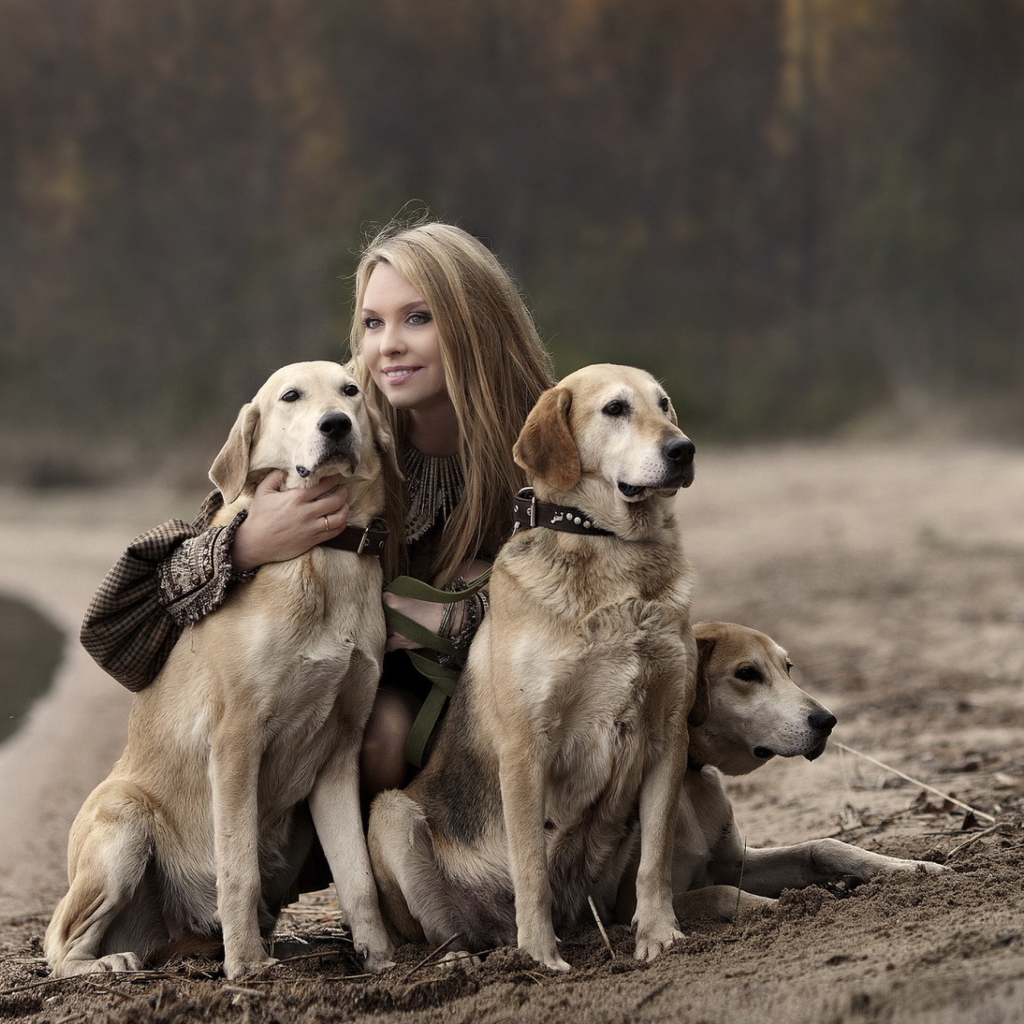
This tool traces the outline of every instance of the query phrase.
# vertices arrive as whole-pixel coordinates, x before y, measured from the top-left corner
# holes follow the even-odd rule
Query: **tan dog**
[[[55,976],[137,969],[183,937],[223,934],[226,974],[232,978],[271,963],[260,936],[269,934],[313,840],[308,811],[296,807],[307,799],[357,948],[371,970],[389,966],[391,947],[379,910],[362,830],[358,790],[358,753],[379,678],[385,635],[381,598],[382,573],[379,558],[322,545],[290,562],[264,565],[253,581],[235,587],[219,610],[193,626],[175,647],[157,680],[134,698],[126,750],[110,775],[88,798],[72,826],[69,847],[69,891],[57,908],[45,938],[45,954]],[[285,486],[310,486],[329,473],[347,476],[351,525],[366,528],[383,510],[382,454],[394,446],[351,375],[335,362],[297,363],[277,371],[242,410],[210,473],[227,504],[215,521],[224,525],[249,503],[255,483],[274,467],[289,470]]]
[[[731,918],[739,908],[768,904],[785,889],[833,883],[843,880],[865,881],[879,873],[914,870],[932,873],[947,870],[938,864],[879,855],[833,839],[819,839],[787,847],[746,849],[722,782],[722,775],[746,775],[775,756],[816,758],[823,752],[837,719],[790,678],[792,665],[785,650],[765,634],[738,624],[708,621],[694,625],[700,658],[698,694],[690,719],[690,763],[683,789],[700,825],[697,830],[677,831],[673,869],[674,904],[681,919],[705,913]],[[628,920],[631,902],[628,880],[619,910],[620,920]]]
[[[475,951],[512,942],[550,969],[568,970],[556,947],[555,929],[570,928],[587,909],[588,896],[611,911],[629,847],[625,842],[638,819],[643,835],[635,919],[637,959],[652,959],[680,937],[672,905],[670,878],[672,842],[687,754],[686,719],[696,692],[696,650],[688,619],[692,574],[683,554],[673,511],[673,494],[693,481],[693,446],[679,430],[670,400],[651,375],[628,367],[597,365],[578,371],[541,396],[513,450],[536,490],[534,512],[551,527],[521,530],[499,551],[490,584],[491,609],[472,646],[466,670],[429,764],[406,791],[381,794],[372,808],[369,843],[386,915],[404,938],[441,943],[459,933],[452,947]],[[575,520],[575,533],[558,529]]]

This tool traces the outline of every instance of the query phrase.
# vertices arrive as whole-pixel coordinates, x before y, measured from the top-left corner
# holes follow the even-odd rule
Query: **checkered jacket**
[[[224,502],[216,490],[207,498],[193,523],[173,519],[137,537],[106,576],[88,607],[80,634],[82,645],[101,666],[128,689],[136,692],[150,683],[159,672],[184,629],[222,605],[229,587],[235,580],[252,578],[255,572],[236,573],[230,558],[230,549],[236,530],[247,514],[241,511],[228,525],[209,528],[209,524]]]
[[[80,635],[83,647],[113,678],[135,693],[154,681],[184,629],[219,608],[234,582],[252,579],[259,569],[238,573],[231,564],[230,551],[236,531],[248,513],[242,510],[229,524],[210,528],[210,523],[224,504],[220,493],[215,491],[207,498],[193,523],[173,519],[137,537],[102,581],[87,610]],[[457,637],[449,637],[459,649],[466,649],[489,607],[486,589],[467,599],[462,629]],[[433,544],[441,527],[440,521],[430,535],[410,547],[411,574],[428,579]]]

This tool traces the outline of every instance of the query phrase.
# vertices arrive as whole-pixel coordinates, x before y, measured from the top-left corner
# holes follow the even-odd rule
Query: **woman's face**
[[[378,263],[371,272],[365,290],[361,315],[363,328],[362,355],[376,385],[395,408],[424,413],[450,405],[436,324],[427,303],[413,286],[388,263]]]

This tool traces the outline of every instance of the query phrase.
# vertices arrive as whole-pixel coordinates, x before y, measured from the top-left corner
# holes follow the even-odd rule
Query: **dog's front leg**
[[[746,849],[730,875],[729,882],[737,886],[741,880],[744,891],[767,897],[779,897],[784,889],[823,885],[847,879],[863,883],[878,874],[905,871],[915,871],[925,874],[946,872],[950,869],[936,863],[895,858],[867,851],[831,838],[824,838],[786,847]],[[720,881],[725,872],[714,870],[715,881]]]
[[[682,792],[682,777],[685,767],[686,749],[684,744],[682,750],[670,749],[649,769],[642,783],[639,808],[640,826],[640,857],[636,882],[637,905],[632,924],[636,934],[635,957],[639,960],[652,960],[683,936],[679,929],[672,901],[672,859],[677,813],[685,816],[680,827],[697,829],[697,820],[689,800]],[[669,723],[668,735],[678,732]],[[684,724],[681,735],[686,736]]]
[[[552,895],[548,869],[545,838],[545,784],[547,760],[540,749],[544,738],[526,737],[513,731],[504,749],[499,751],[499,775],[511,875],[515,900],[518,947],[552,970],[567,971],[571,968],[558,953],[552,920]]]
[[[343,916],[351,931],[355,948],[361,956],[368,971],[375,972],[394,966],[391,957],[393,950],[379,907],[376,888],[363,831],[358,786],[358,744],[349,736],[340,740],[331,757],[318,776],[310,800],[310,807],[317,832],[332,872]]]
[[[277,962],[267,955],[259,932],[258,909],[261,896],[258,790],[260,765],[263,752],[250,719],[244,715],[233,716],[230,708],[212,740],[210,759],[210,773],[217,873],[218,911],[222,927],[225,951],[225,973],[230,980]]]

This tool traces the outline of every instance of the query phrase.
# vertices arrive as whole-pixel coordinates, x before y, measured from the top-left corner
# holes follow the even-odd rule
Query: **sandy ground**
[[[340,940],[327,896],[308,897],[281,920],[282,953],[295,956],[263,977],[232,985],[201,960],[145,977],[48,982],[39,947],[48,914],[62,890],[66,831],[81,801],[120,752],[129,698],[72,641],[52,693],[38,703],[25,727],[0,748],[0,1018],[40,1022],[165,1020],[329,1021],[373,1018],[388,1022],[617,1021],[759,1022],[1024,1022],[1024,451],[942,446],[923,448],[792,447],[700,453],[697,484],[679,498],[688,550],[701,575],[696,616],[740,621],[770,633],[789,649],[806,686],[840,717],[834,743],[819,761],[777,761],[729,785],[739,820],[752,847],[830,835],[883,852],[945,861],[953,870],[942,876],[879,879],[853,890],[807,889],[733,923],[701,921],[676,948],[649,966],[635,963],[628,929],[611,928],[612,957],[594,927],[566,938],[564,954],[576,969],[566,977],[549,976],[510,950],[495,951],[481,965],[437,968],[427,947],[404,947],[397,969],[367,980]],[[194,500],[153,489],[116,495],[88,493],[0,494],[0,590],[29,601],[75,635],[86,602],[106,568],[136,532],[170,515],[187,515]],[[859,755],[859,751],[977,809],[974,815]]]

